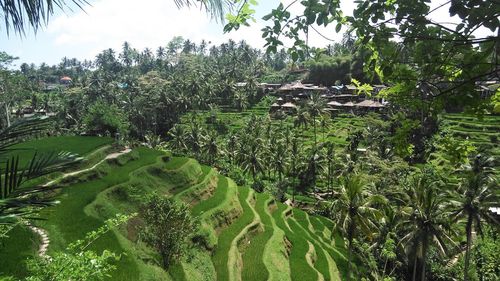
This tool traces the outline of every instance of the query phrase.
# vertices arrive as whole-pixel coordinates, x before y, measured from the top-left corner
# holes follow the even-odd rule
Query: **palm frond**
[[[10,147],[18,143],[28,136],[32,136],[44,131],[48,129],[51,124],[51,119],[45,116],[41,117],[25,118],[12,124],[11,126],[4,129],[0,130],[0,154],[5,152]]]
[[[185,7],[197,6],[197,3],[201,2],[201,6],[204,7],[207,12],[214,18],[223,22],[225,17],[225,14],[231,10],[233,6],[234,2],[229,0],[197,0],[199,1],[191,0],[174,0],[175,4],[180,8]]]
[[[54,8],[63,9],[69,7],[65,0],[32,0],[28,1],[10,0],[0,0],[0,6],[4,19],[5,28],[8,34],[12,28],[16,33],[23,34],[25,33],[27,26],[31,26],[35,32],[41,27],[48,22],[49,18],[54,12]],[[89,3],[85,0],[71,0],[71,2],[79,8],[81,9]]]

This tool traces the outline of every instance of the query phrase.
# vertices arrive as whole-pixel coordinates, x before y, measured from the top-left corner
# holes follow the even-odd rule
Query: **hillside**
[[[138,240],[136,226],[139,222],[134,218],[126,225],[100,238],[93,246],[96,250],[108,249],[117,253],[124,253],[111,280],[323,280],[340,280],[346,268],[346,252],[341,238],[331,233],[332,222],[325,218],[314,216],[274,201],[268,194],[255,192],[247,187],[239,187],[230,179],[220,175],[216,170],[199,164],[195,159],[173,157],[160,151],[144,148],[136,148],[131,152],[116,159],[106,161],[93,170],[64,180],[60,184],[64,186],[57,198],[62,202],[56,206],[46,209],[41,213],[45,220],[36,224],[48,232],[50,238],[49,253],[62,250],[71,242],[81,238],[86,233],[99,227],[104,220],[117,214],[135,212],[147,193],[155,192],[173,197],[188,204],[194,216],[198,217],[201,223],[199,235],[205,242],[204,248],[194,247],[187,260],[174,266],[166,273],[157,266],[159,256]],[[13,257],[17,262],[30,255],[34,255],[38,247],[37,238],[23,230],[24,236],[14,238],[27,240],[22,251],[6,251],[2,249],[1,253],[23,256]],[[2,266],[1,274],[21,276],[26,274],[22,262],[8,264],[9,269]]]

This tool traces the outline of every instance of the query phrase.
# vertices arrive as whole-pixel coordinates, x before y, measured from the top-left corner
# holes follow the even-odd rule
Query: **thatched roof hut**
[[[335,101],[332,101],[328,103],[326,104],[333,107],[343,106],[343,104],[339,102]]]
[[[385,107],[384,105],[376,101],[370,100],[365,100],[359,103],[355,104],[355,106],[359,107],[376,108],[380,108]]]
[[[284,104],[281,106],[284,108],[296,108],[298,107],[294,104],[290,102],[288,102]]]

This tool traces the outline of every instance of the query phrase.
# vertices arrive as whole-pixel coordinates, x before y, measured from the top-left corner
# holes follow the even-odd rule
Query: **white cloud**
[[[265,42],[261,37],[261,29],[267,24],[258,18],[269,12],[270,7],[276,7],[279,2],[278,0],[268,0],[257,7],[258,20],[249,27],[243,27],[239,30],[223,35],[223,25],[210,19],[206,12],[197,8],[186,8],[178,9],[173,0],[97,0],[92,2],[92,6],[85,6],[85,12],[79,10],[53,18],[49,24],[47,31],[50,38],[53,51],[58,53],[60,57],[67,55],[82,58],[92,58],[104,49],[111,48],[119,51],[124,41],[129,41],[134,48],[141,49],[148,47],[153,49],[159,46],[164,46],[175,36],[182,36],[195,42],[204,39],[218,45],[230,38],[236,41],[245,40],[252,46],[262,48]],[[326,37],[340,42],[344,28],[340,33],[336,33],[334,24],[327,27],[315,27],[318,31]],[[319,35],[311,29],[309,35],[309,46],[322,47],[332,42]],[[432,14],[432,18],[442,21],[449,21],[457,19],[450,19],[447,7],[443,7]],[[350,15],[356,4],[352,1],[342,0],[341,7],[345,15]],[[298,2],[290,7],[291,15],[302,13],[303,6]],[[433,8],[446,0],[432,1]],[[294,0],[281,0],[285,6],[289,4]],[[290,42],[285,40],[287,46]]]
[[[132,0],[99,0],[86,7],[85,12],[81,11],[72,14],[60,16],[51,21],[47,31],[55,37],[54,42],[55,47],[78,48],[84,48],[88,50],[87,56],[93,56],[104,49],[111,48],[119,50],[124,41],[130,42],[133,47],[140,49],[147,47],[152,48],[165,45],[175,36],[182,36],[187,39],[197,42],[203,39],[218,43],[222,42],[221,38],[232,38],[236,40],[247,39],[253,43],[261,43],[259,28],[254,27],[250,30],[246,30],[222,36],[222,25],[210,19],[206,12],[195,7],[178,9],[173,0],[144,0],[140,1]]]

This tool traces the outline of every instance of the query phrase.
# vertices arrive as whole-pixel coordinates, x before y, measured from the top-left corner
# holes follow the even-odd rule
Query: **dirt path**
[[[109,154],[103,159],[94,165],[92,167],[64,174],[56,179],[52,180],[42,186],[46,187],[52,185],[57,182],[65,178],[76,175],[93,170],[99,165],[105,161],[111,159],[115,159],[122,155],[129,153],[132,150],[126,146],[125,149],[121,151],[114,153]],[[39,227],[34,226],[28,223],[28,227],[35,233],[41,237],[41,242],[39,247],[38,254],[41,257],[47,258],[47,251],[50,241],[47,231]]]
[[[86,172],[90,171],[94,169],[105,161],[111,159],[115,159],[124,154],[131,152],[130,148],[126,147],[125,149],[119,152],[109,154],[103,159],[94,165],[92,167],[63,174],[63,175],[51,181],[50,181],[43,185],[43,187],[46,187],[52,185],[57,182],[68,177],[77,175]]]

